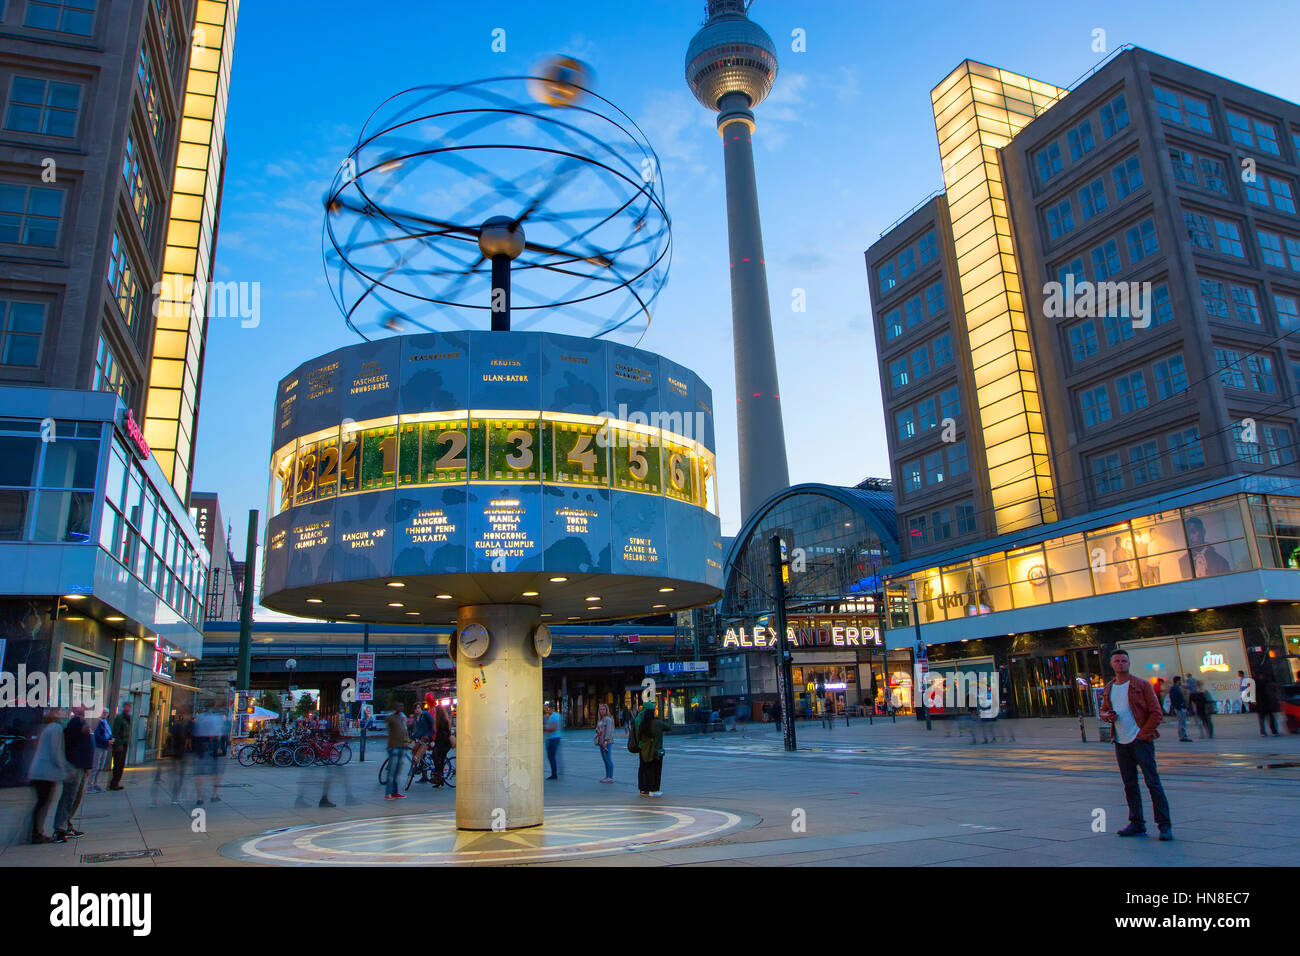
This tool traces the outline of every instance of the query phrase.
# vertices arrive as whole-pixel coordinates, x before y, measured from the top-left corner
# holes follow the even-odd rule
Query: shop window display
[[[1059,601],[1092,596],[1092,582],[1088,555],[1082,535],[1073,535],[1045,542],[1052,601]]]
[[[1181,579],[1208,577],[1250,567],[1249,553],[1246,548],[1239,507],[1234,498],[1226,505],[1214,505],[1184,510],[1183,514],[1188,553],[1179,558]]]
[[[1139,575],[1132,535],[1128,523],[1090,533],[1087,537],[1087,547],[1096,593],[1105,594],[1139,587]]]
[[[1028,548],[1007,552],[1007,564],[1013,601],[1015,608],[1029,607],[1051,602],[1051,593],[1048,585],[1045,554],[1041,546],[1034,546]]]

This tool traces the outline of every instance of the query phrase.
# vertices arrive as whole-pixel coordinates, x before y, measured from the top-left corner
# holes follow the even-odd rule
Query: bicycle
[[[405,788],[408,791],[417,773],[429,775],[431,785],[437,787],[445,785],[451,788],[455,789],[455,766],[454,759],[448,754],[442,762],[442,772],[439,773],[433,758],[431,746],[424,753],[418,762],[412,761]]]

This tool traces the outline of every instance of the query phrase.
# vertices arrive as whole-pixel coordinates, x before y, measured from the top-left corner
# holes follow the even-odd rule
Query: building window
[[[1046,215],[1050,239],[1058,239],[1072,230],[1074,225],[1070,200],[1067,198],[1057,205],[1048,209]]]
[[[915,427],[913,409],[910,407],[896,413],[896,430],[899,442],[908,440],[915,435]]]
[[[1157,443],[1153,440],[1129,447],[1129,458],[1135,486],[1136,485],[1158,480],[1163,476]]]
[[[1169,153],[1175,177],[1178,181],[1195,186],[1199,185],[1195,171],[1193,155],[1188,151],[1178,148],[1170,148]]]
[[[1247,441],[1247,427],[1241,422],[1234,422],[1232,426],[1236,456],[1241,461],[1254,464],[1262,464],[1263,460],[1257,432],[1252,433]]]
[[[1152,296],[1153,324],[1157,326],[1166,322],[1172,321],[1173,317],[1172,306],[1167,285],[1161,284],[1153,287]]]
[[[1238,352],[1228,349],[1214,348],[1214,357],[1219,373],[1220,382],[1225,387],[1244,389],[1247,384],[1241,368],[1241,358]]]
[[[1152,86],[1157,106],[1157,111],[1160,118],[1167,122],[1182,124],[1183,120],[1181,112],[1178,94],[1171,90],[1158,86]]]
[[[1108,347],[1114,347],[1134,336],[1134,330],[1131,316],[1125,313],[1109,314],[1104,317],[1105,333]]]
[[[1119,377],[1115,383],[1121,413],[1125,415],[1148,406],[1148,400],[1145,385],[1145,379],[1142,371],[1136,371]]]
[[[918,430],[923,432],[937,427],[938,421],[936,413],[936,400],[932,397],[921,401],[917,406]]]
[[[1273,293],[1273,300],[1278,322],[1280,328],[1290,331],[1300,329],[1300,301],[1296,296],[1279,293]]]
[[[1173,469],[1176,474],[1181,474],[1205,464],[1200,441],[1198,428],[1194,426],[1187,429],[1168,435],[1168,441]]]
[[[1205,216],[1188,211],[1184,211],[1184,219],[1189,239],[1195,249],[1213,250],[1213,244],[1210,233],[1208,222]]]
[[[921,490],[923,484],[922,480],[921,461],[919,459],[906,463],[903,467],[905,493],[913,493]]]
[[[1229,318],[1228,302],[1223,283],[1219,281],[1205,278],[1200,278],[1200,289],[1204,305],[1209,316],[1225,319]]]
[[[1225,196],[1229,195],[1226,172],[1222,163],[1218,160],[1205,157],[1201,157],[1200,164],[1204,188],[1208,190]]]
[[[937,258],[937,239],[933,230],[921,238],[919,245],[920,247],[920,258],[922,267]]]
[[[915,295],[905,303],[903,309],[907,328],[910,329],[922,323],[924,318],[921,308],[921,296]]]
[[[911,352],[911,362],[913,377],[913,381],[919,381],[930,373],[929,356],[929,350],[927,346],[922,346]]]
[[[1083,421],[1085,427],[1092,427],[1110,420],[1111,416],[1108,397],[1108,392],[1105,386],[1100,386],[1092,389],[1080,392],[1079,398]]]
[[[1262,229],[1257,229],[1257,238],[1260,246],[1262,259],[1264,264],[1282,268],[1286,268],[1286,259],[1282,251],[1282,244],[1280,236]]]
[[[1184,364],[1182,356],[1179,354],[1155,363],[1153,367],[1155,378],[1158,400],[1164,400],[1186,390],[1188,386]]]
[[[1129,123],[1128,111],[1124,95],[1120,94],[1109,103],[1101,107],[1100,116],[1102,127],[1103,137],[1108,140],[1121,130],[1127,127]]]
[[[1186,116],[1186,125],[1190,128],[1209,135],[1213,135],[1213,129],[1209,116],[1208,102],[1184,94],[1183,99]]]
[[[951,444],[947,451],[949,476],[954,477],[966,473],[969,469],[965,440]]]
[[[88,37],[92,35],[96,0],[29,0],[25,22],[26,27]]]
[[[897,281],[895,277],[895,270],[892,261],[880,267],[878,271],[879,284],[883,292],[891,290],[897,285]]]
[[[1158,240],[1152,219],[1146,219],[1136,226],[1130,228],[1125,232],[1130,263],[1136,263],[1159,250]]]
[[[1090,120],[1085,120],[1067,133],[1072,161],[1077,161],[1093,149],[1095,145]]]
[[[1083,262],[1081,258],[1075,258],[1075,259],[1060,266],[1057,273],[1059,282],[1063,285],[1068,284],[1070,276],[1073,276],[1076,283],[1086,281],[1086,274],[1084,270]]]
[[[1255,148],[1274,156],[1280,155],[1278,147],[1276,129],[1272,124],[1232,110],[1226,111],[1230,136],[1234,142],[1246,147]]]
[[[125,404],[130,408],[134,396],[132,386],[114,353],[101,336],[99,340],[91,388],[94,390],[114,392],[120,396]]]
[[[1243,177],[1243,184],[1246,200],[1252,203],[1266,208],[1270,206],[1266,189],[1265,176],[1258,176],[1253,179],[1247,179]]]
[[[909,378],[906,359],[899,359],[890,363],[890,369],[891,381],[894,389],[899,389],[909,384]]]
[[[1038,153],[1036,159],[1039,178],[1041,184],[1047,183],[1052,177],[1061,172],[1063,165],[1058,143],[1054,142]]]
[[[40,348],[45,322],[46,306],[37,303],[0,300],[0,365],[36,367],[39,363]]]
[[[63,194],[59,189],[33,186],[29,187],[11,184],[0,184],[0,243],[48,247],[55,247],[58,241],[62,218]]]
[[[916,272],[915,253],[910,247],[901,253],[899,260],[899,271],[900,281],[909,277]]]
[[[1090,464],[1095,490],[1098,495],[1104,495],[1114,491],[1123,490],[1124,485],[1119,455],[1116,452],[1092,458]]]
[[[1246,356],[1246,370],[1249,383],[1252,389],[1263,394],[1274,394],[1277,390],[1273,372],[1272,359],[1267,355],[1259,353],[1254,353]]]
[[[1296,212],[1293,189],[1291,181],[1270,175],[1265,177],[1268,183],[1269,191],[1273,206],[1280,211],[1292,214]]]
[[[150,188],[140,160],[139,152],[132,135],[128,134],[125,150],[123,168],[123,177],[126,184],[128,199],[135,212],[142,234],[147,238],[149,237],[154,207]]]
[[[1292,435],[1290,428],[1286,426],[1266,426],[1262,430],[1267,458],[1269,464],[1279,466],[1292,464],[1295,459]]]
[[[1261,324],[1257,295],[1255,288],[1231,283],[1230,290],[1234,305],[1236,317],[1239,321],[1256,325]]]
[[[162,136],[163,130],[163,118],[160,99],[148,50],[142,48],[137,69],[137,76],[139,81],[150,133],[161,152],[163,148]]]
[[[933,344],[934,354],[934,365],[936,369],[941,368],[952,362],[953,357],[951,337],[951,333],[945,333],[936,337]]]
[[[955,506],[957,518],[957,531],[959,535],[976,532],[977,528],[974,505],[965,503],[960,503]]]
[[[139,288],[135,270],[132,265],[123,242],[119,233],[115,232],[113,237],[108,268],[106,275],[107,284],[112,292],[122,318],[128,328],[134,328],[138,315]]]
[[[76,85],[14,75],[5,120],[5,128],[14,131],[72,138],[76,132],[81,88]]]
[[[895,309],[884,315],[883,322],[887,341],[899,337],[903,332],[903,328],[901,322],[901,313],[899,309]]]
[[[1117,242],[1113,239],[1106,241],[1103,245],[1093,249],[1091,253],[1093,272],[1097,281],[1101,281],[1119,272],[1121,268]]]
[[[958,388],[954,386],[942,392],[940,396],[941,416],[945,419],[956,419],[961,413],[961,408]]]
[[[934,316],[940,312],[945,308],[945,296],[942,282],[935,282],[926,289],[927,308],[930,316]]]
[[[1097,178],[1078,192],[1082,218],[1086,221],[1107,208],[1107,204],[1104,185],[1101,179]]]
[[[909,517],[908,522],[908,533],[912,547],[928,544],[929,540],[927,522],[927,518],[923,515]]]
[[[1112,169],[1112,174],[1118,199],[1123,199],[1143,186],[1143,179],[1138,157],[1134,155]]]
[[[945,478],[943,463],[943,456],[941,452],[937,451],[925,456],[925,481],[927,485],[936,485],[942,483]]]
[[[1208,104],[1203,100],[1184,94],[1180,94],[1170,89],[1157,85],[1153,85],[1158,114],[1163,121],[1180,124],[1212,136],[1213,130],[1209,118]]]
[[[1235,223],[1214,219],[1214,225],[1218,246],[1218,251],[1222,254],[1238,258],[1244,258],[1244,249],[1241,239],[1239,228]]]
[[[1098,349],[1095,327],[1092,320],[1088,320],[1071,328],[1068,334],[1073,362],[1078,363],[1097,353]]]
[[[945,507],[934,511],[931,516],[932,521],[933,541],[937,542],[950,539],[953,534],[951,512],[950,508]]]

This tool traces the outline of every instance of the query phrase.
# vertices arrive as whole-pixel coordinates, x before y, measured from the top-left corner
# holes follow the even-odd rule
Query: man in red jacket
[[[1148,682],[1132,678],[1129,669],[1129,655],[1120,648],[1111,653],[1110,661],[1115,677],[1106,685],[1102,698],[1100,719],[1113,724],[1117,761],[1123,782],[1130,815],[1129,825],[1117,832],[1121,837],[1143,836],[1147,834],[1138,780],[1137,771],[1140,766],[1151,798],[1161,841],[1173,840],[1169,805],[1157,772],[1153,741],[1158,735],[1156,728],[1163,716],[1156,694]]]

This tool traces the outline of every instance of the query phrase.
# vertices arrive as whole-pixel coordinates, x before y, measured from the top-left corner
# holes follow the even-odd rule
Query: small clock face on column
[[[545,624],[540,624],[534,629],[533,636],[533,641],[536,652],[540,658],[544,658],[548,657],[552,648],[552,636],[549,627]]]
[[[471,660],[475,660],[483,656],[489,646],[489,632],[483,625],[476,623],[471,623],[459,630],[458,639],[459,651]]]

